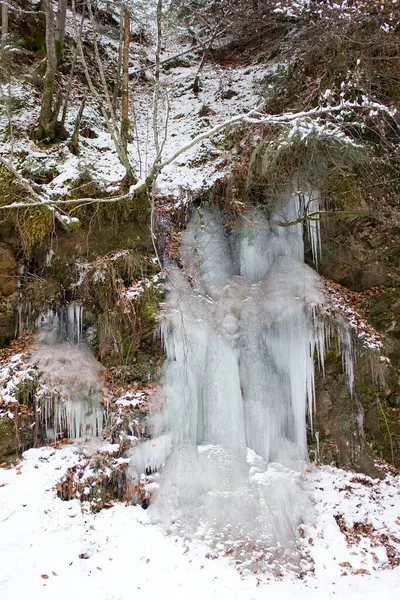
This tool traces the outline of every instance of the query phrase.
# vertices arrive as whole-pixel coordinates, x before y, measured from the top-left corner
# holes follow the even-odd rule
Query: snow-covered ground
[[[302,529],[302,544],[316,570],[302,579],[286,578],[279,580],[265,574],[241,576],[228,557],[219,557],[202,542],[193,542],[170,535],[150,521],[149,511],[119,503],[99,513],[83,512],[79,500],[63,501],[56,496],[55,485],[67,470],[79,461],[77,446],[68,446],[61,449],[47,447],[27,451],[21,463],[9,470],[0,469],[0,597],[4,600],[40,599],[53,598],[64,599],[129,600],[133,598],[166,598],[201,600],[217,598],[221,600],[256,600],[269,597],[328,600],[334,596],[341,598],[364,599],[391,596],[400,585],[400,567],[390,568],[387,553],[381,541],[388,539],[398,558],[400,547],[400,479],[389,476],[381,482],[329,467],[310,467],[305,474],[316,507],[315,520]],[[370,524],[362,529],[359,523]]]

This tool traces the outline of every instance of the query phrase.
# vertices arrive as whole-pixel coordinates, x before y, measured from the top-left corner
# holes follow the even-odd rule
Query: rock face
[[[365,410],[358,393],[355,389],[351,395],[347,388],[345,375],[340,372],[341,355],[328,358],[325,368],[325,376],[318,377],[316,384],[316,411],[314,423],[314,442],[318,437],[318,444],[311,442],[313,451],[315,451],[317,459],[324,463],[333,463],[340,467],[353,468],[372,477],[377,477],[378,473],[373,461],[371,450],[368,444],[364,429],[365,417]]]
[[[4,345],[14,337],[15,331],[14,306],[17,297],[16,272],[17,264],[11,248],[5,244],[0,244],[0,345]]]
[[[355,291],[363,291],[376,286],[395,287],[400,287],[400,246],[399,242],[400,226],[378,225],[367,219],[360,218],[356,219],[349,219],[340,224],[332,221],[327,221],[322,228],[322,242],[323,252],[322,261],[319,268],[320,273],[348,288]]]
[[[379,365],[380,377],[376,372],[376,365],[372,369],[367,356],[360,357],[356,362],[354,395],[350,398],[342,373],[341,361],[328,355],[326,377],[318,379],[316,388],[317,422],[321,437],[321,453],[329,463],[332,459],[339,466],[351,466],[372,475],[375,469],[370,458],[372,448],[377,455],[396,465],[400,463],[400,384],[399,380],[400,358],[399,344],[400,336],[400,248],[399,239],[400,229],[396,223],[396,211],[393,207],[393,225],[388,224],[388,218],[383,225],[368,218],[347,219],[342,222],[327,221],[321,229],[323,254],[319,270],[326,277],[360,294],[360,305],[368,321],[383,337],[382,354],[390,360]]]

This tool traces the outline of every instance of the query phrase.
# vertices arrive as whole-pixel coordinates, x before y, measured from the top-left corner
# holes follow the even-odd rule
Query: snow
[[[5,405],[18,403],[17,397],[19,384],[27,380],[32,380],[35,378],[36,374],[28,363],[25,355],[18,353],[19,354],[12,355],[9,360],[5,360],[0,363],[0,398],[4,403]],[[2,411],[0,409],[0,417]]]
[[[356,475],[328,467],[311,467],[307,474],[316,511],[316,519],[304,527],[303,542],[314,562],[315,574],[310,573],[302,579],[279,579],[262,575],[240,575],[228,557],[220,556],[218,548],[211,548],[199,541],[192,542],[163,532],[159,526],[151,523],[148,512],[137,506],[118,504],[97,514],[82,511],[78,500],[64,502],[57,498],[54,486],[67,470],[82,459],[76,446],[68,446],[58,450],[47,447],[26,452],[22,463],[9,470],[0,470],[0,595],[3,600],[46,599],[95,598],[99,600],[129,600],[136,597],[159,599],[161,594],[181,600],[210,600],[258,600],[276,596],[283,600],[330,600],[334,597],[364,600],[393,596],[400,583],[400,568],[381,570],[388,562],[381,547],[373,547],[366,540],[350,549],[333,516],[341,512],[348,524],[366,519],[372,523],[377,531],[399,536],[400,492],[399,478],[389,477],[383,482],[372,481],[372,488],[353,481]],[[367,569],[371,575],[352,574],[359,568]],[[353,568],[339,566],[348,561]],[[351,487],[353,492],[344,491],[345,485]]]

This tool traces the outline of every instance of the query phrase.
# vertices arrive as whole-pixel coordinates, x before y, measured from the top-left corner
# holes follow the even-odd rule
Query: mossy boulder
[[[12,249],[7,244],[0,244],[0,294],[4,297],[10,297],[16,290],[16,279],[15,277],[17,265]]]
[[[325,375],[318,374],[316,382],[316,412],[314,422],[314,432],[318,432],[319,440],[319,459],[325,463],[332,463],[339,467],[352,468],[372,476],[378,476],[373,459],[381,458],[397,467],[400,463],[400,388],[396,369],[385,360],[380,360],[377,351],[372,351],[362,348],[358,348],[354,366],[354,386],[351,394],[348,388],[345,375],[343,371],[341,353],[335,349],[329,350],[326,358]],[[312,459],[317,453],[317,445],[315,435],[310,439]]]
[[[374,477],[378,475],[373,459],[373,455],[364,432],[364,417],[365,409],[357,392],[350,393],[347,386],[346,375],[342,372],[341,355],[335,351],[329,351],[325,366],[325,376],[319,375],[316,382],[316,410],[313,427],[314,435],[311,441],[311,454],[318,453],[317,458],[324,463],[332,463],[337,467],[354,469]],[[317,433],[319,441],[319,452],[317,448],[315,433]]]

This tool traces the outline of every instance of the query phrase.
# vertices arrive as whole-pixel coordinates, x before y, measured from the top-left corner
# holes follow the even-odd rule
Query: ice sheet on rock
[[[187,271],[193,278],[203,294],[207,294],[217,299],[222,292],[223,287],[227,284],[234,274],[228,237],[224,234],[224,227],[221,215],[217,212],[207,208],[203,208],[196,212],[189,224],[185,233],[185,242],[182,246],[181,253]]]
[[[77,345],[81,341],[82,335],[82,326],[83,308],[81,304],[77,302],[71,302],[66,306],[62,306],[55,310],[50,309],[41,314],[37,320],[38,334],[38,339],[47,343],[54,341],[67,341]]]
[[[312,254],[314,263],[317,269],[322,256],[320,225],[320,220],[318,214],[323,208],[320,196],[316,191],[305,195],[303,200],[304,204],[304,213],[307,215],[311,215],[311,218],[307,219],[307,228],[308,238],[311,245]]]

